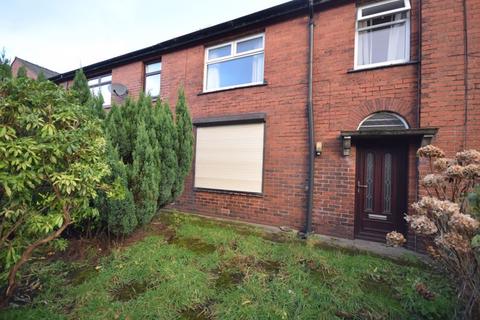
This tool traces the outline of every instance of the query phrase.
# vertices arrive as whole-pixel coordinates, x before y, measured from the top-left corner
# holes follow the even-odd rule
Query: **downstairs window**
[[[204,127],[197,127],[196,132],[195,177],[195,187],[200,188],[231,191],[258,193],[262,192],[263,163],[264,145],[264,122],[260,123],[254,123],[223,125],[219,125]]]

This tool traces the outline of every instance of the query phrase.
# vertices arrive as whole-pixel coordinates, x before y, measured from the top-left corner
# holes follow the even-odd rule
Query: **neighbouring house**
[[[50,78],[55,76],[59,74],[59,73],[38,65],[18,57],[15,57],[11,65],[12,70],[12,74],[15,76],[17,73],[19,68],[23,66],[26,70],[27,71],[27,75],[29,78],[36,79],[40,73],[43,73],[46,78]]]
[[[310,232],[341,237],[383,241],[387,232],[397,229],[407,235],[409,248],[417,249],[417,240],[408,230],[403,216],[422,192],[418,179],[426,170],[426,164],[417,160],[416,149],[431,142],[442,148],[451,156],[460,149],[480,148],[480,21],[480,6],[477,0],[422,0],[352,1],[304,0],[289,2],[117,57],[83,67],[93,91],[103,93],[106,107],[122,98],[110,93],[110,88],[122,84],[133,98],[145,92],[175,104],[178,87],[184,87],[195,126],[195,156],[192,171],[176,207],[209,215],[279,226],[288,226]],[[67,88],[74,76],[75,70],[49,78]]]

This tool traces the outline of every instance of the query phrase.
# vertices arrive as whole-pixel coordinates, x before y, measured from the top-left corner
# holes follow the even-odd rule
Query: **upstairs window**
[[[260,84],[264,84],[264,35],[261,34],[218,45],[212,47],[206,48],[205,57],[205,68],[204,91],[208,92],[223,89]]]
[[[88,81],[88,85],[92,93],[92,94],[97,96],[101,93],[102,96],[104,100],[103,106],[108,108],[111,104],[111,88],[112,78],[111,74],[107,74],[109,75],[105,75],[98,77],[93,78],[89,80]]]
[[[161,79],[161,75],[162,63],[160,62],[153,62],[145,65],[145,94],[149,95],[154,98],[157,98],[160,94]]]
[[[357,10],[355,58],[355,68],[357,69],[408,62],[410,55],[410,5],[409,0],[388,0],[360,7]]]

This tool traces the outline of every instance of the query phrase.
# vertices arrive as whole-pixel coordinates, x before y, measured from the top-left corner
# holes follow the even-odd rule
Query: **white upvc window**
[[[107,107],[111,105],[111,88],[112,78],[111,74],[106,74],[108,75],[103,75],[98,77],[92,78],[88,80],[88,85],[92,93],[92,94],[97,96],[101,94],[104,100],[103,107]]]
[[[264,129],[265,125],[262,121],[261,123],[252,123],[219,125],[203,127],[197,127],[196,134],[195,167],[194,172],[195,180],[194,184],[195,188],[229,191],[256,193],[262,193],[264,145]]]
[[[145,64],[145,84],[144,88],[145,90],[145,94],[149,95],[153,98],[157,98],[160,94],[161,82],[161,77],[162,63],[159,61],[155,62]]]
[[[409,62],[410,58],[410,4],[409,0],[388,0],[362,6],[357,9],[355,55],[354,68],[358,69],[374,67]]]
[[[204,87],[204,92],[208,92],[225,89],[254,85],[260,84],[264,84],[264,34],[259,34],[252,36],[210,47],[205,49]]]

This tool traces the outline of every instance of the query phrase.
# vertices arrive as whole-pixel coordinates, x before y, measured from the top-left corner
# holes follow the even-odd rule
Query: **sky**
[[[270,7],[288,1],[284,0],[185,0],[181,1],[163,0],[0,0],[0,7],[3,11],[0,20],[0,50],[4,47],[7,55],[11,60],[16,56],[61,73],[159,43],[166,40]]]

